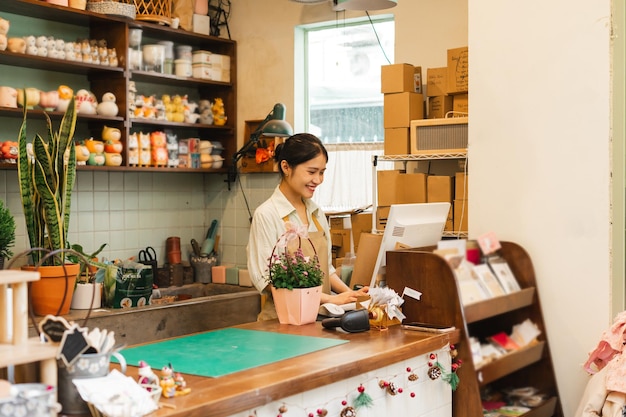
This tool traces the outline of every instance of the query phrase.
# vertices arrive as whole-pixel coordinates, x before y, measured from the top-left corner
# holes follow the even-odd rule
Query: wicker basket
[[[172,0],[124,0],[129,2],[133,1],[136,9],[136,19],[171,25],[172,21],[171,16]]]
[[[86,10],[89,11],[102,14],[120,16],[132,19],[136,19],[136,10],[133,4],[126,3],[125,0],[118,1],[112,0],[89,0],[86,6]]]

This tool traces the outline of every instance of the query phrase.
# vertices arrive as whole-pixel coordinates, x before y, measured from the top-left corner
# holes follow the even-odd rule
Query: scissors
[[[149,262],[156,261],[157,259],[156,253],[154,249],[150,246],[149,246],[139,252],[139,261],[142,262]]]

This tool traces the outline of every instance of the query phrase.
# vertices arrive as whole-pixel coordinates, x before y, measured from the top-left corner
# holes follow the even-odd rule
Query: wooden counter
[[[351,334],[323,329],[320,322],[303,326],[281,325],[274,321],[241,324],[235,328],[276,332],[286,334],[343,339],[350,340],[346,343],[319,351],[217,378],[207,378],[189,375],[185,376],[188,386],[192,388],[192,392],[186,396],[168,399],[163,398],[162,402],[176,407],[175,409],[164,407],[151,414],[150,417],[196,417],[229,416],[267,404],[277,400],[343,380],[424,354],[442,349],[459,337],[457,333],[436,335],[412,331],[404,331],[398,325],[382,331],[372,329],[367,332]],[[138,370],[131,366],[127,374],[135,377]]]

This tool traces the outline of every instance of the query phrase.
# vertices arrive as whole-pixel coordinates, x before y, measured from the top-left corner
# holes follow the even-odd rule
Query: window
[[[347,21],[337,21],[308,26],[302,26],[297,29],[296,57],[301,57],[301,67],[296,66],[296,73],[303,76],[295,78],[302,83],[296,86],[296,102],[302,105],[296,107],[296,124],[302,123],[303,130],[317,135],[326,145],[329,152],[329,162],[324,183],[318,189],[314,198],[326,211],[346,211],[372,204],[372,155],[381,153],[384,136],[383,117],[383,96],[380,91],[380,67],[394,62],[394,22],[392,17],[385,15]]]

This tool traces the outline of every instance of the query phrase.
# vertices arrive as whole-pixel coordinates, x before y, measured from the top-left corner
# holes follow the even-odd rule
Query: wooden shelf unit
[[[90,39],[105,39],[109,48],[115,48],[120,64],[116,67],[17,53],[8,50],[0,51],[0,66],[6,66],[16,69],[32,69],[64,76],[76,74],[87,79],[89,90],[94,93],[99,102],[105,92],[112,92],[116,97],[119,112],[117,117],[78,114],[77,123],[94,138],[99,139],[104,125],[120,129],[124,146],[122,167],[92,166],[88,170],[112,170],[177,172],[177,168],[165,167],[134,167],[129,164],[127,140],[131,133],[141,131],[149,132],[157,130],[169,129],[181,136],[220,142],[223,147],[224,166],[220,169],[182,168],[180,172],[226,173],[230,157],[236,150],[236,99],[236,76],[237,72],[236,41],[172,28],[158,24],[49,4],[40,0],[13,0],[0,2],[0,15],[10,20],[13,14],[33,24],[32,35],[41,35],[37,29],[38,19],[51,22],[61,22],[87,32]],[[165,40],[173,41],[175,45],[183,44],[192,46],[194,50],[204,50],[230,56],[230,83],[203,79],[179,77],[175,75],[131,70],[127,58],[129,46],[129,31],[132,27],[143,30],[143,43]],[[153,119],[129,118],[128,102],[130,82],[140,83],[152,90],[179,88],[190,90],[199,99],[213,100],[218,97],[223,99],[228,120],[225,126],[206,125],[198,123],[178,123]],[[23,108],[0,107],[0,119],[22,119]],[[28,118],[44,120],[44,111],[38,107],[28,111]],[[56,111],[46,112],[54,122],[60,122],[63,113]],[[0,169],[16,169],[16,164],[0,163]],[[22,85],[11,85],[15,88],[29,87],[29,79],[25,79]],[[41,90],[56,90],[59,84],[50,84]],[[64,39],[63,34],[47,33],[56,38]],[[11,137],[11,132],[4,132],[5,141]],[[67,84],[76,91],[82,87]],[[32,85],[39,84],[41,80],[34,80]],[[18,133],[16,129],[13,137],[17,140]]]
[[[508,263],[523,290],[514,293],[463,306],[454,272],[443,258],[433,253],[434,247],[387,252],[387,285],[400,294],[406,286],[423,293],[420,301],[406,297],[403,309],[407,321],[418,321],[457,327],[460,331],[460,341],[457,346],[459,357],[464,363],[457,371],[461,382],[453,395],[453,417],[474,417],[482,415],[481,388],[489,385],[495,388],[520,387],[533,386],[549,396],[548,400],[524,415],[524,417],[564,417],[558,395],[558,391],[537,290],[534,269],[528,253],[520,246],[511,242],[502,242],[500,253]],[[510,334],[513,325],[520,323],[529,318],[541,329],[538,342],[510,353],[478,368],[473,362],[469,339],[471,335],[482,340],[500,331]]]

